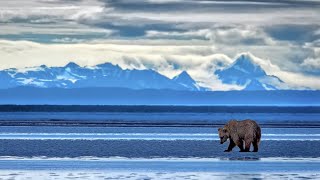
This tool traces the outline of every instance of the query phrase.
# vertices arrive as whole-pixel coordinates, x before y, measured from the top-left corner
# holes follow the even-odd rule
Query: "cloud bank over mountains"
[[[320,89],[320,1],[303,0],[267,1],[260,1],[184,0],[135,0],[131,1],[117,0],[32,0],[28,1],[18,0],[0,1],[0,69],[29,67],[45,64],[49,66],[63,66],[69,62],[73,61],[83,66],[91,66],[106,62],[118,64],[125,69],[153,69],[170,78],[185,70],[200,84],[208,86],[213,89],[224,90],[242,88],[238,86],[223,84],[214,71],[228,67],[242,52],[248,52],[252,55],[252,59],[264,69],[268,75],[275,75],[285,82],[292,89]]]

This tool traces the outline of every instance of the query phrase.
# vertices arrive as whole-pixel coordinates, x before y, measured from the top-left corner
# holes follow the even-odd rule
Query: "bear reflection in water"
[[[230,143],[228,147],[225,151],[226,152],[230,152],[236,146],[240,147],[240,152],[249,152],[251,144],[253,145],[253,152],[258,152],[260,140],[261,138],[261,129],[257,123],[255,121],[251,120],[235,121],[237,120],[231,120],[222,128],[218,129],[219,133],[220,143],[222,144],[228,140],[229,138]]]
[[[257,157],[231,157],[229,158],[219,158],[219,160],[224,161],[260,161],[261,159]]]

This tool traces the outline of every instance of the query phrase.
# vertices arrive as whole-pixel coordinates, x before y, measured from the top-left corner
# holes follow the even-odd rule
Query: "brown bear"
[[[231,120],[222,128],[218,129],[219,133],[220,143],[222,144],[228,140],[226,139],[230,139],[230,143],[228,147],[225,151],[226,152],[230,152],[236,145],[240,148],[240,152],[249,152],[250,150],[251,143],[252,143],[254,148],[253,152],[258,152],[260,140],[261,138],[261,129],[257,123],[255,121],[251,120],[235,121],[237,120]]]

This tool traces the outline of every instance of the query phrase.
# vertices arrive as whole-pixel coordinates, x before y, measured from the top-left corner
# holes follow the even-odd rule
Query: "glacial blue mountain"
[[[117,65],[109,63],[100,64],[93,67],[82,67],[72,61],[63,67],[48,67],[44,65],[38,67],[19,69],[12,68],[0,71],[0,89],[4,89],[22,86],[28,86],[46,88],[73,88],[96,87],[117,87],[135,89],[160,89],[183,90],[199,91],[203,88],[197,88],[196,82],[188,75],[188,80],[184,79],[181,82],[188,82],[187,84],[180,83],[166,77],[153,70],[123,69]],[[192,82],[190,85],[189,82]]]
[[[194,91],[202,91],[206,90],[205,88],[201,87],[197,84],[195,80],[193,80],[189,74],[185,71],[182,71],[180,74],[174,77],[173,78],[172,80],[177,83],[183,86],[189,90]]]
[[[242,53],[229,67],[220,70],[216,70],[215,73],[223,83],[228,84],[232,84],[240,86],[244,86],[244,90],[277,90],[276,85],[284,83],[282,80],[275,76],[269,75],[263,70],[261,66],[255,63],[251,54],[247,53]]]

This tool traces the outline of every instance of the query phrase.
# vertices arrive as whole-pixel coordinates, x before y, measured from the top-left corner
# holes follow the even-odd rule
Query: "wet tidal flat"
[[[223,152],[228,145],[228,141],[221,146],[214,128],[200,127],[183,128],[179,127],[156,127],[152,128],[140,127],[132,128],[111,127],[107,128],[97,127],[1,127],[0,140],[0,178],[5,179],[91,179],[202,179],[270,178],[287,178],[291,179],[308,178],[320,178],[320,153],[316,147],[320,147],[320,129],[316,128],[262,128],[263,134],[259,152],[240,153],[237,147],[230,153]]]
[[[320,113],[316,110],[310,112],[300,108],[299,112],[290,108],[285,108],[286,112],[273,112],[274,109],[263,108],[257,113],[250,108],[245,107],[241,111],[234,107],[234,112],[168,112],[82,112],[0,112],[0,179],[158,179],[297,179],[320,179],[320,131]],[[228,141],[221,146],[216,129],[230,119],[244,119],[250,118],[257,120],[262,128],[262,137],[259,152],[240,153],[236,146],[231,153],[223,152],[228,147]]]

